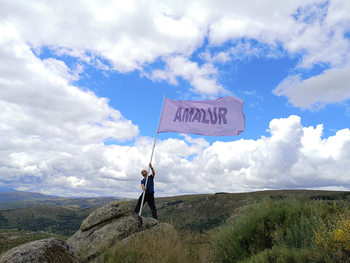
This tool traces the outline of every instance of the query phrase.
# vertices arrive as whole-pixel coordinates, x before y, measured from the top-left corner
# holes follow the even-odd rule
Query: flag
[[[237,135],[244,131],[245,127],[245,119],[243,111],[243,100],[240,99],[233,96],[226,96],[215,100],[199,101],[178,101],[170,99],[165,99],[164,105],[158,130],[158,133],[165,132],[175,132],[189,134],[196,134],[210,136],[222,136]]]

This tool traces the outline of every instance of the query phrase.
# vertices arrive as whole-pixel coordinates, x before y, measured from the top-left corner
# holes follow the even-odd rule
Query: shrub
[[[314,240],[316,244],[325,253],[331,254],[329,255],[339,262],[344,261],[344,262],[349,261],[350,253],[350,212],[347,206],[342,203],[334,203],[334,213],[331,214],[324,218],[317,218],[318,227],[314,229]]]
[[[327,205],[319,201],[310,201],[303,199],[297,199],[290,198],[282,200],[272,199],[266,199],[259,203],[253,204],[246,209],[245,213],[235,218],[220,228],[218,232],[213,238],[214,258],[214,262],[237,262],[248,259],[252,256],[265,251],[265,255],[268,256],[272,253],[278,251],[287,251],[291,249],[300,249],[313,243],[313,229],[316,225],[315,215],[327,211]],[[264,262],[277,262],[275,261],[261,261]],[[288,252],[292,255],[296,253]]]
[[[239,263],[305,263],[312,262],[310,256],[313,252],[313,250],[309,249],[298,249],[294,248],[290,249],[285,246],[280,247],[276,246],[272,247],[274,248],[265,250],[258,254],[253,255],[248,259],[242,261]]]

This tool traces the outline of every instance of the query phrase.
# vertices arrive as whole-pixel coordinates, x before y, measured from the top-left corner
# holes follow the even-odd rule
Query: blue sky
[[[276,0],[256,1],[163,1],[159,3],[148,1],[49,1],[20,1],[0,0],[2,8],[0,12],[0,136],[0,187],[65,196],[111,196],[137,197],[140,192],[141,170],[148,166],[164,95],[174,100],[206,100],[231,95],[244,99],[245,131],[237,136],[213,137],[172,133],[158,134],[153,162],[156,172],[156,197],[198,193],[233,192],[245,192],[269,189],[308,189],[349,190],[350,133],[349,129],[350,67],[350,2],[345,0],[322,1],[318,0],[283,2]]]

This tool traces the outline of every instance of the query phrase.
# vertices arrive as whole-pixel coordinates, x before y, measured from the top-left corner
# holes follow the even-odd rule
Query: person
[[[141,187],[143,191],[146,191],[145,194],[143,205],[144,205],[147,200],[147,202],[150,208],[152,213],[152,217],[158,220],[157,215],[154,196],[154,182],[155,172],[153,167],[151,163],[149,163],[149,167],[151,168],[152,174],[148,176],[147,187],[145,187],[147,175],[147,171],[142,169],[141,173],[144,178],[141,182]],[[137,214],[139,213],[141,205],[143,193],[142,193],[139,198],[136,206],[133,213]]]

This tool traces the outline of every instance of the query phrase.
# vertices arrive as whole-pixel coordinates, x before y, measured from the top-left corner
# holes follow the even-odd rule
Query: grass
[[[315,262],[319,263],[350,262],[350,213],[346,203],[339,201],[323,201],[304,198],[286,197],[288,198],[266,198],[247,207],[244,212],[228,220],[225,224],[206,232],[193,232],[185,230],[178,231],[180,238],[174,238],[174,233],[146,234],[136,237],[129,244],[118,243],[99,257],[99,263],[118,263],[124,262],[129,263],[144,262],[148,263],[159,262],[183,262],[224,263],[228,262],[247,263],[304,263]]]
[[[332,203],[319,201],[311,201],[304,198],[289,198],[282,200],[266,199],[262,202],[250,206],[246,209],[245,213],[228,222],[225,226],[220,227],[218,232],[213,237],[213,262],[235,262],[248,263],[259,262],[264,263],[271,262],[283,262],[287,263],[300,262],[349,262],[350,242],[349,231],[350,221],[349,223],[350,215],[346,205],[342,202],[336,201]]]
[[[151,263],[155,262],[160,263],[175,263],[180,262],[184,263],[203,262],[211,262],[210,259],[211,245],[208,241],[207,236],[203,234],[186,231],[181,231],[179,236],[177,232],[149,233],[135,237],[127,245],[120,242],[107,252],[100,256],[99,261],[101,263],[139,263],[137,262]]]

